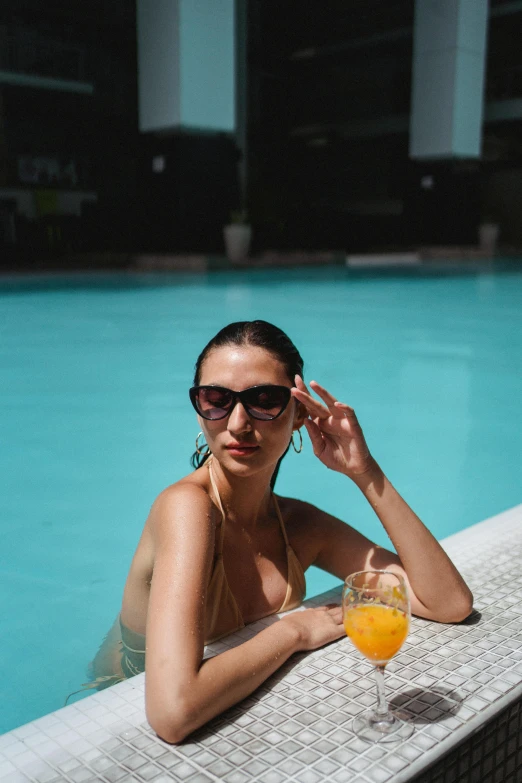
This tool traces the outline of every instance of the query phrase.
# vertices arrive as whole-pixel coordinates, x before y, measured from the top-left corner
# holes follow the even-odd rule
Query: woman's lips
[[[226,448],[232,455],[237,456],[247,456],[254,453],[259,448],[257,445],[237,443],[226,445]]]

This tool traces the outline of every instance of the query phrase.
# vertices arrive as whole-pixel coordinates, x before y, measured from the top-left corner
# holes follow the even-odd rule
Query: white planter
[[[494,253],[496,249],[499,235],[499,225],[495,223],[484,223],[479,226],[478,230],[479,240],[479,246],[481,250],[488,252]]]
[[[234,224],[226,225],[223,230],[225,244],[226,254],[228,258],[231,262],[240,262],[248,259],[252,235],[252,230],[250,225],[237,223],[239,224]]]

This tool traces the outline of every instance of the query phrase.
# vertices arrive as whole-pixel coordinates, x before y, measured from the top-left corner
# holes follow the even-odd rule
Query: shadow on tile
[[[458,625],[475,625],[480,622],[482,618],[482,614],[477,609],[473,609],[471,614]]]
[[[439,722],[457,714],[464,702],[464,697],[455,690],[451,690],[439,685],[429,689],[416,688],[404,691],[389,699],[390,706],[406,711],[411,715],[411,722],[418,724],[430,724]]]

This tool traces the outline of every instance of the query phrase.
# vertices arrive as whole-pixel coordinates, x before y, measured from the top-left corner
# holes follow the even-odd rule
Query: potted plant
[[[227,257],[232,263],[236,263],[244,261],[248,258],[250,249],[252,234],[252,228],[248,221],[247,210],[238,210],[231,213],[229,224],[225,225],[223,230],[226,253]]]

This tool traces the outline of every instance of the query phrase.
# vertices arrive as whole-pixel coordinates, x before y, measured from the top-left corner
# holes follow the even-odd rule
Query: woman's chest
[[[256,619],[279,610],[286,597],[288,582],[288,560],[284,538],[279,530],[279,536],[255,535],[240,532],[233,536],[226,537],[223,546],[223,563],[228,587],[232,593],[245,623],[251,622]]]

